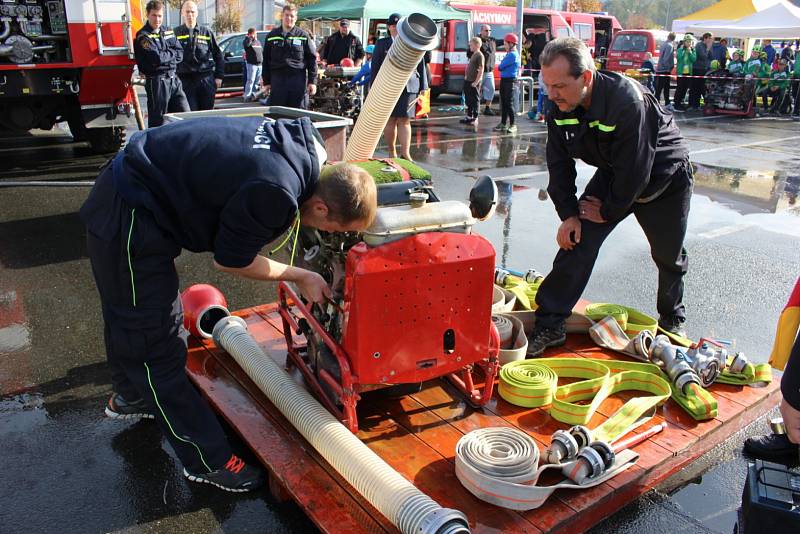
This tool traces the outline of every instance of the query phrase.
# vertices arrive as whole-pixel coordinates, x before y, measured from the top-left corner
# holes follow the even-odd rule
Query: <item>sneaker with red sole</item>
[[[221,468],[207,473],[199,474],[193,474],[189,472],[184,468],[183,473],[185,477],[191,481],[201,483],[207,483],[229,492],[247,492],[261,487],[264,483],[264,477],[262,471],[255,467],[247,465],[244,461],[233,454],[226,464]]]
[[[155,419],[153,409],[141,398],[132,401],[126,399],[118,393],[113,393],[109,400],[105,409],[105,415],[110,418],[122,420],[145,419]]]

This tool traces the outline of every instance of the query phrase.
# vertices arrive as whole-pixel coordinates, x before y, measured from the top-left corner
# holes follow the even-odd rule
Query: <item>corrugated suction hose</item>
[[[379,139],[391,113],[408,81],[426,51],[434,49],[438,44],[437,25],[424,14],[414,13],[399,20],[397,27],[397,35],[372,85],[355,125],[346,148],[344,161],[352,161],[370,159],[373,155]]]
[[[457,510],[443,508],[404,478],[365,445],[313,398],[307,391],[297,384],[269,357],[263,352],[248,332],[244,321],[237,317],[226,317],[218,322],[213,330],[213,338],[217,345],[225,349],[272,402],[331,465],[377,509],[405,534],[462,534],[470,532],[466,516]]]

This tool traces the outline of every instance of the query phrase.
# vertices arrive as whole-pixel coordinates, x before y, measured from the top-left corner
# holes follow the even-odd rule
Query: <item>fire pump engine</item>
[[[0,0],[0,131],[25,132],[34,129],[51,129],[57,122],[67,121],[76,140],[89,142],[96,152],[116,151],[124,139],[124,127],[135,124],[132,107],[134,95],[131,80],[134,63],[130,29],[142,26],[141,8],[137,0],[132,7],[128,0]]]

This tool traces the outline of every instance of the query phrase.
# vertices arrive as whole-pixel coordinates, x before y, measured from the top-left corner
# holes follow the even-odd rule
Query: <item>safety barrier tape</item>
[[[608,361],[584,358],[547,358],[538,360],[524,360],[508,363],[501,368],[499,391],[500,396],[511,404],[526,407],[540,407],[550,405],[550,415],[558,421],[572,425],[587,425],[603,401],[610,396],[621,391],[645,391],[653,395],[631,398],[618,410],[592,432],[594,439],[610,442],[640,425],[652,416],[645,416],[670,397],[672,390],[669,381],[664,378],[659,368],[655,364],[629,362],[625,369],[612,371]],[[558,387],[558,377],[579,378],[585,379]],[[587,400],[591,400],[590,404],[578,404]]]
[[[478,498],[495,505],[514,510],[530,510],[540,507],[556,489],[585,489],[601,484],[630,467],[637,461],[639,455],[627,448],[616,454],[614,461],[601,475],[584,479],[580,484],[569,480],[550,486],[537,486],[537,481],[546,469],[556,469],[567,475],[578,467],[579,460],[561,464],[546,464],[539,466],[540,457],[538,447],[531,437],[516,428],[497,427],[478,429],[463,436],[456,445],[455,462],[456,476],[465,488]]]

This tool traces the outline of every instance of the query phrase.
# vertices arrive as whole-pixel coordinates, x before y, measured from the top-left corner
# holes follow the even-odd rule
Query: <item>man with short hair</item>
[[[586,287],[602,243],[619,222],[631,214],[635,215],[650,244],[652,257],[659,270],[657,307],[660,327],[674,334],[684,335],[683,277],[687,269],[687,254],[683,246],[693,182],[687,148],[671,113],[665,112],[652,95],[637,82],[617,73],[596,71],[590,52],[581,39],[559,38],[550,42],[541,54],[542,75],[549,97],[558,107],[549,117],[546,156],[550,176],[548,190],[562,223],[557,231],[558,252],[550,272],[539,287],[536,297],[536,326],[529,340],[528,357],[540,357],[546,348],[563,345],[565,341],[565,322]],[[576,158],[598,168],[580,198],[576,197]]]
[[[376,212],[376,189],[373,178],[360,168],[346,164],[323,167],[327,156],[320,136],[308,118],[275,121],[261,117],[243,118],[208,117],[178,122],[134,134],[127,145],[101,172],[79,214],[87,227],[88,252],[102,305],[107,356],[112,372],[113,392],[104,412],[113,419],[155,418],[184,466],[184,475],[191,481],[208,483],[230,492],[250,491],[264,482],[260,470],[246,464],[234,454],[212,410],[188,381],[185,371],[187,339],[174,259],[185,249],[194,252],[212,252],[215,269],[255,280],[294,282],[305,299],[320,304],[331,295],[326,281],[318,273],[278,262],[260,254],[263,247],[291,228],[296,233],[302,225],[326,231],[363,231],[369,226]]]
[[[259,83],[261,79],[263,58],[263,48],[257,37],[256,29],[251,27],[248,30],[243,42],[243,46],[245,54],[245,74],[246,78],[245,82],[243,98],[245,102],[249,102],[253,100],[258,92]]]
[[[316,46],[310,35],[304,30],[295,25],[297,18],[297,7],[288,3],[282,8],[282,24],[266,35],[264,46],[264,66],[261,74],[265,90],[269,95],[269,105],[274,106],[284,106],[307,109],[309,96],[316,94],[317,67]]]
[[[701,100],[705,93],[705,76],[710,69],[711,55],[711,48],[713,44],[713,36],[709,31],[702,35],[702,40],[695,45],[696,59],[693,65],[692,76],[689,93],[689,109],[699,109]]]
[[[485,106],[484,115],[497,115],[491,108],[495,92],[494,71],[496,57],[496,42],[491,35],[491,26],[487,24],[481,25],[480,36],[482,45],[480,50],[484,57],[484,73],[481,94],[482,100]]]
[[[336,65],[341,63],[342,59],[349,58],[353,61],[355,66],[360,66],[365,54],[361,41],[349,30],[350,20],[342,18],[339,22],[339,30],[328,37],[321,48],[319,55],[323,65]]]
[[[185,2],[181,8],[181,13],[184,23],[175,28],[175,34],[183,49],[183,58],[176,68],[190,108],[193,111],[213,109],[216,92],[217,88],[221,87],[224,76],[224,57],[217,43],[214,33],[208,28],[197,24],[198,9],[196,3],[190,0]]]
[[[147,22],[137,33],[134,40],[134,53],[139,72],[145,76],[145,89],[147,96],[148,126],[155,127],[163,124],[163,115],[168,112],[176,112],[191,111],[180,80],[176,75],[176,68],[183,58],[183,49],[177,40],[174,32],[162,26],[164,3],[160,0],[150,0],[146,5]]]
[[[663,93],[665,107],[671,110],[673,109],[670,100],[670,88],[671,74],[675,64],[675,49],[674,44],[676,37],[675,32],[670,32],[667,37],[659,52],[659,59],[655,70],[656,74],[655,87],[655,97],[657,101]]]

